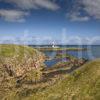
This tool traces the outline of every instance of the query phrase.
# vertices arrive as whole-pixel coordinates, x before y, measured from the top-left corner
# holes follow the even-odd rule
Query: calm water
[[[100,58],[100,46],[98,45],[91,46],[87,45],[89,46],[80,46],[78,47],[87,48],[87,50],[85,51],[68,51],[68,53],[76,57],[81,58],[85,58],[90,60],[93,59]],[[70,45],[70,47],[71,47],[71,46]]]
[[[80,45],[66,45],[68,46],[65,45],[61,46],[60,44],[59,47],[65,47],[66,49],[66,47],[70,48],[68,47],[75,48],[73,47],[78,48],[86,48],[89,50],[85,51],[64,51],[64,53],[67,53],[76,57],[81,58],[85,58],[90,60],[98,58],[100,58],[100,46],[99,45],[95,45],[89,46],[91,45],[86,45],[80,46],[82,45],[78,46]],[[54,58],[57,52],[55,51],[45,51],[44,53],[48,56],[52,58]],[[60,61],[58,60],[49,60],[51,61],[46,61],[45,63],[48,67],[52,66],[58,62]],[[41,46],[41,47],[45,47],[45,46]],[[48,47],[50,46],[49,44]],[[47,47],[47,44],[46,46]]]

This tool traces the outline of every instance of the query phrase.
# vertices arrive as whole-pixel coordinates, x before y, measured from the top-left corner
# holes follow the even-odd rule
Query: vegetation
[[[42,91],[38,92],[37,93],[33,95],[26,99],[29,100],[41,100],[39,99],[44,100],[100,100],[100,59],[98,60],[92,61],[84,65],[78,69],[70,75],[65,78],[61,80],[57,83],[54,85],[49,87]]]
[[[3,100],[99,100],[100,98],[100,59],[93,61],[88,62],[84,59],[78,59],[69,55],[66,54],[66,55],[58,53],[56,56],[56,59],[60,58],[64,58],[69,59],[68,62],[60,62],[55,65],[51,68],[44,68],[45,65],[43,63],[45,59],[45,58],[44,54],[43,54],[37,50],[27,46],[15,45],[0,45],[1,50],[0,55],[0,99]]]
[[[2,99],[8,94],[12,91],[15,90],[16,87],[20,87],[24,84],[27,83],[34,82],[36,83],[42,76],[42,75],[41,71],[44,65],[43,66],[44,59],[45,61],[44,57],[45,58],[44,54],[43,54],[36,50],[32,48],[27,46],[15,45],[9,45],[5,44],[7,45],[0,45],[0,99]]]
[[[58,48],[54,47],[56,48],[48,47],[46,48],[44,47],[40,48],[35,48],[41,51],[83,51],[88,49],[84,48],[62,48],[56,47]]]
[[[58,53],[56,54],[55,59],[58,59],[63,58],[61,59],[66,58],[68,60],[77,59],[79,59],[67,53],[63,53],[61,50],[60,52],[56,52]]]
[[[69,70],[72,68],[76,68],[80,67],[88,61],[84,59],[74,59],[73,57],[73,59],[65,61],[63,61],[63,60],[59,62],[51,67],[46,67],[45,66],[44,71],[52,71],[57,70],[55,71],[59,70],[63,70],[61,69],[66,70],[70,69]]]
[[[9,94],[6,98],[9,100],[40,100],[67,100],[99,100],[100,98],[100,66],[100,60],[96,60],[87,63],[75,71],[73,73],[73,71],[69,74],[65,73],[67,74],[60,74],[61,78],[60,76],[56,81],[56,78],[53,78],[52,77],[53,84],[51,84],[52,82],[49,82],[48,80],[48,86],[44,81],[42,85],[42,83],[38,84],[40,86],[35,85],[35,88],[34,85],[30,85],[30,87],[28,83],[28,87],[24,87],[24,86],[20,88],[17,88],[16,91],[10,92],[10,96]],[[50,75],[52,75],[52,72],[50,72]],[[46,78],[48,78],[47,76]]]

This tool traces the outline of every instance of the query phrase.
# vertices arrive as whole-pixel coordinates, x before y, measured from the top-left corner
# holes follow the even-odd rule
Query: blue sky
[[[11,38],[14,38],[16,42],[17,41],[18,41],[24,37],[27,37],[28,39],[25,38],[24,41],[26,43],[35,44],[35,42],[39,42],[40,44],[41,40],[43,44],[47,43],[47,44],[53,41],[56,41],[54,42],[59,43],[63,40],[63,42],[67,43],[66,40],[69,37],[77,37],[81,38],[83,43],[86,44],[87,41],[83,41],[86,40],[88,37],[88,41],[92,39],[94,40],[94,37],[99,37],[100,31],[100,0],[94,0],[96,1],[90,0],[0,0],[0,37],[3,38],[4,41],[8,43]],[[66,34],[64,35],[66,39],[62,39],[63,38],[62,34]],[[96,43],[100,43],[98,40]],[[65,30],[65,32],[62,31]]]

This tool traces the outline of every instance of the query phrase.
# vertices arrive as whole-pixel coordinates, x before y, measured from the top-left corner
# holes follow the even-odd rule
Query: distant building
[[[52,48],[55,48],[55,43],[53,41],[52,46]]]
[[[60,48],[54,44],[56,43],[54,42],[52,42],[52,48]]]

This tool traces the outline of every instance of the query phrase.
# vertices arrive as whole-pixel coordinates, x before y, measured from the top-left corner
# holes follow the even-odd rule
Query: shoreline
[[[58,48],[46,47],[33,47],[36,49],[40,51],[85,51],[89,49],[86,48],[60,48],[62,47]]]

